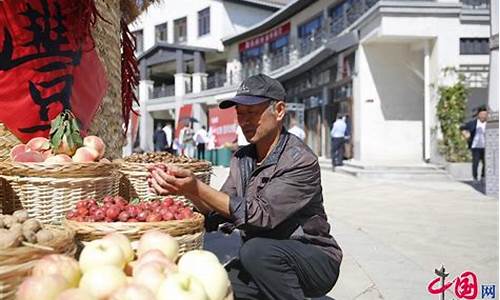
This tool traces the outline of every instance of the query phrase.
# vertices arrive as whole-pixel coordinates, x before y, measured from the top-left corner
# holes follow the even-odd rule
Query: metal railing
[[[275,70],[280,68],[281,67],[288,65],[290,61],[290,56],[289,49],[288,47],[284,47],[274,52],[270,52],[269,54],[270,66],[271,70]]]
[[[207,89],[217,88],[220,87],[224,86],[224,85],[226,81],[226,73],[225,71],[223,72],[217,72],[213,74],[209,74],[209,75],[207,78]]]
[[[263,65],[262,60],[253,60],[242,63],[241,75],[241,79],[243,80],[253,75],[255,75],[262,72],[263,70]]]
[[[160,86],[155,86],[149,96],[150,99],[173,96],[175,95],[175,85],[162,85]]]

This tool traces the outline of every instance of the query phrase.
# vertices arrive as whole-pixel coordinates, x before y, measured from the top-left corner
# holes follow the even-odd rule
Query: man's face
[[[487,120],[488,116],[488,112],[486,111],[482,111],[478,113],[478,118],[479,118],[481,122],[485,122]]]
[[[284,111],[280,114],[280,110],[284,109],[284,104],[273,104],[269,101],[255,105],[237,105],[236,110],[239,124],[241,127],[247,141],[254,144],[273,135],[279,128],[279,123],[282,119],[284,115]],[[274,106],[275,111],[272,110]]]

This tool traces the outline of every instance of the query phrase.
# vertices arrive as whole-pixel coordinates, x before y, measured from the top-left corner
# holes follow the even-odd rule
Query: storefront
[[[329,133],[338,114],[350,116],[352,125],[352,70],[354,70],[354,51],[350,50],[346,52],[333,55],[327,58],[310,69],[297,75],[283,83],[287,92],[287,101],[290,103],[302,104],[304,109],[302,125],[306,133],[306,142],[313,151],[319,156],[330,157],[330,137]]]

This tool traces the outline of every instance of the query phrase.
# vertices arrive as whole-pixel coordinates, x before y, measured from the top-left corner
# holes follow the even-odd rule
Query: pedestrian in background
[[[194,138],[196,143],[197,149],[197,159],[205,159],[205,153],[206,145],[208,142],[208,134],[205,126],[202,126],[196,133]]]
[[[181,129],[179,138],[182,144],[182,154],[192,158],[194,157],[194,132],[191,125],[187,122],[184,127]]]
[[[173,134],[173,130],[171,124],[167,123],[163,128],[164,133],[165,131],[167,144],[166,147],[166,151],[170,153],[173,153],[173,140],[172,136]]]
[[[331,146],[332,168],[333,171],[337,166],[342,166],[343,164],[344,147],[345,139],[345,135],[347,126],[345,122],[342,117],[342,115],[338,114],[337,119],[333,124],[330,134],[331,136]]]
[[[472,154],[472,173],[473,179],[475,183],[479,182],[478,177],[478,171],[479,161],[482,165],[481,176],[481,180],[483,180],[485,175],[485,132],[488,116],[488,112],[486,107],[480,107],[477,111],[476,117],[472,120],[468,122],[460,127],[464,135],[468,140],[468,146]]]
[[[154,151],[157,152],[161,152],[166,150],[167,141],[165,132],[163,131],[162,126],[163,128],[162,124],[158,123],[157,128],[155,132],[153,137],[154,145]]]
[[[345,114],[347,115],[344,115],[343,119],[346,124],[346,129],[344,139],[345,139],[344,144],[344,152],[343,156],[344,160],[351,159],[352,157],[352,126],[351,121],[349,115]]]
[[[303,141],[305,140],[305,134],[304,130],[300,127],[298,126],[297,122],[293,117],[290,122],[290,130],[289,128],[288,132],[298,137]]]

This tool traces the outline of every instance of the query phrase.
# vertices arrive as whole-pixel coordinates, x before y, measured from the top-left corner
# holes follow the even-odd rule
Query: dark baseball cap
[[[256,105],[271,100],[285,100],[286,91],[285,90],[279,81],[263,74],[257,74],[246,79],[242,82],[238,89],[235,97],[231,99],[222,101],[219,105],[219,108],[223,109],[231,107],[238,104],[247,105]]]

